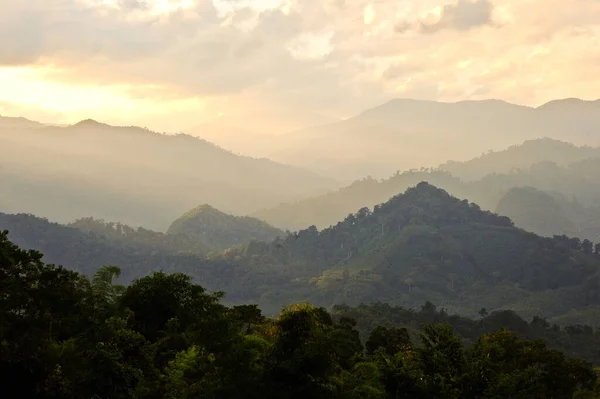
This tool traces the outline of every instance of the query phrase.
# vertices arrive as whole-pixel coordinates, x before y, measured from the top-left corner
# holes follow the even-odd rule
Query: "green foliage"
[[[600,308],[599,281],[600,260],[593,242],[562,236],[543,238],[514,227],[510,219],[483,210],[477,205],[451,196],[446,192],[426,183],[421,183],[373,209],[362,208],[334,226],[320,231],[315,226],[268,242],[253,241],[246,245],[207,255],[195,251],[191,245],[188,252],[179,251],[192,239],[184,235],[157,235],[165,247],[155,246],[153,239],[144,240],[124,227],[109,227],[107,233],[88,232],[53,224],[26,215],[6,216],[3,222],[16,230],[10,236],[29,247],[45,251],[48,261],[65,264],[89,276],[104,265],[119,265],[122,273],[117,282],[126,283],[156,271],[187,274],[208,290],[229,292],[224,300],[227,305],[257,303],[266,314],[273,315],[286,303],[307,300],[319,306],[329,307],[341,303],[355,305],[377,301],[416,307],[427,301],[452,308],[454,312],[475,317],[482,307],[492,310],[510,308],[527,318],[537,315],[558,320],[562,317],[570,323],[592,322],[596,306]],[[89,222],[102,231],[104,224]]]
[[[186,252],[203,253],[207,253],[213,248],[206,242],[196,237],[192,238],[177,234],[166,234],[160,233],[140,227],[136,228],[119,223],[109,222],[99,219],[89,217],[79,219],[67,225],[87,234],[97,240],[105,242],[109,245],[118,247],[122,246],[136,252],[153,252],[158,251],[170,253]]]
[[[180,256],[184,253],[190,253],[203,258],[200,254],[208,253],[208,246],[202,242],[178,235],[167,235],[140,228],[136,229],[117,223],[110,223],[91,218],[80,219],[70,225],[65,226],[27,214],[9,215],[0,213],[0,228],[10,230],[12,241],[25,248],[33,248],[44,253],[45,259],[48,263],[64,264],[90,277],[99,269],[107,265],[117,265],[121,268],[120,281],[129,282],[135,278],[148,274],[148,264],[152,265],[151,271],[170,262],[167,258]]]
[[[0,281],[3,294],[0,298],[0,382],[5,390],[27,398],[257,398],[379,399],[396,397],[449,398],[552,397],[556,398],[593,397],[599,379],[590,364],[547,348],[542,341],[524,341],[505,329],[481,336],[467,349],[449,325],[425,325],[418,342],[413,342],[405,329],[375,327],[364,352],[356,322],[348,317],[334,317],[324,309],[303,303],[286,307],[276,319],[265,318],[254,304],[228,308],[220,303],[222,294],[209,294],[186,275],[157,273],[135,281],[123,291],[111,284],[119,269],[110,266],[98,271],[92,281],[76,273],[41,262],[41,254],[20,249],[9,241],[5,231],[0,236]],[[418,313],[434,321],[440,314],[431,303],[426,303]],[[546,328],[541,322],[535,326]]]
[[[375,208],[372,212],[364,208],[335,225],[319,232],[314,226],[268,244],[255,244],[248,247],[245,254],[240,251],[223,255],[232,260],[239,259],[240,263],[262,260],[262,265],[270,264],[279,272],[285,270],[295,284],[277,287],[290,293],[301,292],[294,299],[308,298],[312,302],[329,306],[341,303],[357,305],[362,302],[382,301],[416,307],[427,300],[438,303],[451,303],[459,313],[475,316],[482,306],[493,310],[511,305],[529,318],[540,311],[538,303],[545,303],[543,316],[557,316],[576,308],[600,304],[592,294],[600,259],[591,255],[591,241],[584,251],[581,245],[564,244],[563,238],[542,238],[514,227],[509,219],[481,209],[475,204],[459,200],[426,183],[421,183]]]
[[[174,274],[168,275],[162,272],[156,272],[150,276],[134,281],[124,292],[120,300],[120,308],[132,311],[134,315],[131,323],[135,330],[139,331],[151,340],[155,340],[163,336],[168,330],[170,321],[176,318],[178,330],[185,331],[190,328],[198,328],[197,324],[199,319],[204,323],[209,323],[218,318],[223,311],[222,307],[218,302],[222,295],[221,293],[209,294],[201,287],[192,283],[189,276],[182,274]],[[216,335],[219,331],[205,331]],[[211,330],[210,325],[204,325],[206,330]]]
[[[252,241],[270,241],[279,236],[286,236],[283,231],[273,227],[258,219],[247,217],[232,216],[219,211],[208,205],[201,205],[187,212],[172,223],[167,232],[170,235],[184,235],[196,240],[206,243],[211,248],[216,251],[221,251],[235,246],[248,244]]]
[[[354,307],[339,305],[331,309],[334,319],[349,318],[357,321],[356,328],[360,333],[361,339],[366,342],[367,351],[374,353],[381,347],[388,354],[406,347],[405,342],[407,335],[414,341],[420,341],[421,329],[430,324],[444,324],[452,326],[455,333],[469,346],[476,342],[482,333],[490,334],[504,328],[526,339],[543,341],[551,349],[559,350],[570,356],[580,358],[595,364],[600,364],[600,352],[589,349],[600,346],[600,334],[598,330],[586,325],[569,325],[562,327],[536,315],[528,322],[511,310],[497,310],[490,313],[483,312],[478,320],[449,314],[446,310],[424,306],[418,311],[382,303],[374,303],[369,305],[364,304]],[[401,345],[389,345],[390,337],[400,336]]]
[[[371,333],[365,344],[366,349],[368,354],[374,354],[377,350],[382,349],[388,354],[394,354],[410,346],[410,337],[406,328],[388,328],[381,326],[377,326]]]

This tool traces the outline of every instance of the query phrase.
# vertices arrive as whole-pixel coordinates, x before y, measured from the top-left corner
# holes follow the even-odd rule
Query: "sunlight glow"
[[[369,25],[374,22],[374,21],[376,17],[376,13],[375,11],[372,3],[369,3],[364,9],[364,13],[363,20],[365,25]]]
[[[45,79],[46,75],[52,72],[52,67],[20,67],[18,68],[0,68],[0,101],[0,114],[4,114],[3,103],[13,108],[21,109],[40,110],[57,118],[56,123],[74,123],[87,118],[97,119],[114,124],[143,124],[141,120],[150,120],[162,129],[171,131],[180,129],[188,124],[188,119],[193,117],[199,119],[205,117],[207,102],[200,98],[179,98],[164,102],[159,99],[131,97],[131,93],[144,88],[150,90],[157,88],[150,85],[146,87],[121,85],[108,86],[97,86],[85,85],[73,86]],[[172,123],[173,115],[179,115],[177,119],[182,125]],[[35,113],[21,115],[35,119]]]

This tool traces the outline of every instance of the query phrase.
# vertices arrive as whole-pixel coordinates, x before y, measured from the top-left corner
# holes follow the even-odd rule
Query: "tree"
[[[378,326],[371,333],[365,345],[368,354],[373,354],[379,349],[383,349],[387,354],[392,355],[411,347],[410,337],[406,328],[389,328]]]
[[[582,354],[598,361],[599,334],[591,327],[580,325],[558,328],[537,317],[529,324],[512,311],[480,312],[490,327],[506,326],[525,336],[544,337],[547,344],[540,340],[524,340],[505,329],[480,336],[479,320],[449,315],[428,302],[418,311],[378,303],[354,308],[347,305],[334,307],[335,315],[306,303],[287,306],[277,319],[265,318],[257,305],[240,305],[228,308],[220,303],[221,293],[210,294],[185,275],[157,273],[134,282],[121,294],[112,281],[120,270],[110,266],[99,270],[92,280],[63,268],[44,264],[39,253],[20,249],[10,242],[5,232],[0,234],[0,381],[7,392],[17,392],[18,397],[59,399],[102,398],[149,398],[316,399],[452,398],[592,398],[599,382],[591,363],[567,356],[553,347],[568,348],[569,356]],[[411,343],[408,330],[399,325],[423,326],[418,344]],[[358,334],[366,326],[372,327],[364,351]],[[463,347],[464,338],[470,341],[467,349]],[[443,321],[453,324],[427,324]]]
[[[315,308],[308,304],[297,304],[285,308],[275,323],[275,340],[266,362],[266,376],[269,386],[265,398],[299,398],[312,397],[316,398],[329,397],[333,394],[334,387],[329,383],[341,364],[352,365],[352,357],[362,349],[357,333],[352,330],[352,323],[348,320],[337,326],[333,323],[330,315],[322,308]]]
[[[522,341],[514,334],[504,329],[495,333],[482,336],[471,349],[467,350],[466,354],[469,371],[465,374],[470,382],[468,397],[519,397],[542,398],[550,397],[565,398],[571,398],[578,389],[590,389],[595,379],[590,365],[584,362],[567,360],[562,353],[548,349],[542,341]]]
[[[258,325],[264,323],[265,319],[257,305],[238,305],[231,308],[230,313],[232,319],[235,323],[240,325],[240,330],[245,334],[249,334],[253,326]]]
[[[124,292],[125,287],[113,284],[113,279],[120,277],[121,272],[120,268],[116,266],[104,266],[96,272],[91,282],[91,288],[95,309],[102,309],[106,310],[107,307],[116,306],[120,295]]]
[[[180,273],[168,275],[162,272],[155,272],[150,276],[134,281],[125,291],[120,300],[120,309],[129,309],[134,313],[131,322],[134,329],[140,332],[148,339],[153,341],[165,335],[169,320],[177,319],[181,330],[186,331],[193,328],[198,329],[201,325],[205,328],[197,332],[202,336],[197,338],[203,340],[209,340],[213,338],[215,342],[219,341],[221,331],[215,328],[216,324],[223,315],[226,309],[218,302],[223,297],[223,293],[209,294],[201,286],[193,284],[190,277]]]
[[[53,343],[67,341],[79,333],[93,329],[94,321],[87,297],[86,287],[81,277],[76,273],[57,266],[44,264],[41,260],[42,253],[22,250],[8,240],[8,232],[4,231],[0,233],[0,305],[0,382],[5,386],[16,386],[24,397],[51,397],[55,394],[46,391],[55,388],[65,393],[74,382],[60,370],[66,365],[60,363],[61,356],[54,356],[53,353],[62,351]],[[65,358],[69,358],[73,351],[72,341],[63,346]]]
[[[456,398],[460,397],[462,378],[467,365],[464,355],[462,342],[460,338],[454,335],[450,325],[426,325],[420,335],[422,346],[415,349],[416,357],[415,362],[420,371],[420,382],[416,382],[426,397],[447,398]]]

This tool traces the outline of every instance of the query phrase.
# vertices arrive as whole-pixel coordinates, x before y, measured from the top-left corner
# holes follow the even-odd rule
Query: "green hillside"
[[[15,222],[10,237],[16,237],[29,248],[47,250],[50,259],[88,273],[89,269],[104,264],[121,265],[125,282],[158,270],[188,273],[209,290],[228,292],[226,303],[256,302],[269,314],[274,314],[285,303],[307,300],[326,307],[344,303],[352,305],[380,301],[412,308],[428,301],[460,314],[474,316],[483,306],[489,310],[512,309],[524,316],[567,317],[571,324],[579,320],[595,324],[592,318],[600,302],[600,258],[589,242],[563,236],[544,238],[515,227],[510,219],[484,210],[466,200],[460,200],[427,183],[421,183],[371,210],[362,208],[334,226],[320,231],[314,227],[266,242],[257,241],[206,256],[199,252],[166,249],[128,251],[103,241],[97,242],[88,233],[82,240],[70,229],[35,219],[42,227]],[[11,228],[1,223],[0,228]]]
[[[560,238],[543,238],[514,227],[509,219],[480,209],[477,205],[454,198],[444,191],[422,182],[415,187],[370,211],[364,208],[332,227],[319,232],[314,227],[301,231],[273,245],[252,246],[252,255],[259,254],[267,259],[274,257],[273,264],[281,262],[294,272],[295,281],[304,285],[300,292],[314,302],[329,306],[339,303],[355,304],[378,300],[413,307],[427,300],[448,306],[461,313],[474,315],[483,305],[491,309],[516,308],[525,315],[540,313],[551,316],[579,307],[595,304],[597,291],[592,288],[597,282],[600,258],[583,253],[580,240],[564,241]]]
[[[212,251],[206,244],[185,235],[164,234],[140,228],[136,229],[116,223],[109,223],[89,218],[79,220],[67,226],[51,222],[46,219],[26,214],[9,215],[0,213],[0,230],[8,230],[10,240],[23,248],[42,251],[46,263],[63,265],[90,277],[100,268],[106,265],[118,265],[121,269],[118,282],[126,283],[160,270],[168,272],[185,272],[193,276],[196,282],[213,291],[225,290],[229,292],[226,299],[227,303],[239,303],[258,297],[257,290],[261,285],[274,286],[283,285],[287,280],[286,272],[268,267],[249,266],[251,262],[233,261],[216,256],[206,257]],[[275,304],[271,310],[277,311],[281,304]]]
[[[527,142],[520,146],[515,146],[503,152],[490,153],[465,163],[447,163],[436,169],[424,169],[399,172],[385,180],[363,179],[332,192],[294,202],[285,203],[252,214],[274,226],[293,230],[304,229],[312,224],[322,229],[333,225],[350,213],[364,206],[370,208],[389,199],[393,196],[422,181],[426,181],[460,198],[467,198],[485,209],[495,211],[501,199],[514,188],[530,187],[558,198],[563,197],[560,201],[570,203],[569,218],[573,217],[574,229],[561,230],[565,227],[559,224],[548,226],[550,230],[565,234],[574,234],[585,238],[597,240],[600,236],[600,231],[594,227],[600,219],[600,213],[597,209],[600,198],[600,159],[597,148],[578,147],[555,140],[540,139]],[[519,227],[527,228],[529,224],[515,220]],[[574,208],[578,206],[589,209],[582,212]],[[532,230],[537,233],[545,234],[545,230]]]
[[[252,241],[270,241],[279,236],[285,236],[285,232],[273,227],[258,219],[250,217],[239,217],[226,214],[208,205],[201,205],[187,212],[172,223],[167,232],[170,235],[185,235],[192,239],[196,239],[207,244],[212,248],[221,251],[234,246],[246,244]]]
[[[79,219],[67,226],[51,222],[46,219],[26,214],[11,215],[0,213],[0,230],[8,230],[12,241],[23,248],[41,251],[44,255],[44,260],[49,263],[65,265],[91,277],[96,270],[105,265],[121,265],[123,269],[121,281],[128,281],[160,268],[168,267],[170,258],[179,254],[203,258],[210,248],[205,244],[182,235],[168,235],[141,228],[136,229],[119,223],[110,223],[90,218]]]
[[[293,203],[284,203],[275,207],[261,210],[252,215],[275,226],[292,230],[299,230],[314,225],[321,229],[333,225],[358,209],[366,206],[372,209],[376,205],[389,200],[390,198],[423,181],[427,181],[435,186],[443,188],[460,197],[467,197],[467,188],[461,180],[444,171],[420,170],[414,170],[396,174],[388,179],[380,181],[369,177],[354,182],[350,185],[329,193],[309,198]]]

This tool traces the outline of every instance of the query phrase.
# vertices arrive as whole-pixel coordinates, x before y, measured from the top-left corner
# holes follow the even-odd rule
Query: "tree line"
[[[415,341],[404,328],[377,326],[362,344],[356,321],[348,317],[337,317],[320,308],[304,303],[287,306],[277,318],[265,318],[256,305],[225,306],[221,303],[224,293],[210,293],[183,274],[156,272],[134,281],[127,287],[114,284],[113,280],[121,271],[116,267],[107,265],[90,278],[58,266],[44,264],[39,252],[21,249],[9,241],[5,231],[0,236],[0,376],[4,391],[17,398],[380,398],[494,398],[517,397],[540,398],[597,398],[597,377],[591,363],[569,357],[537,340],[521,340],[517,334],[504,329],[481,335],[468,347],[449,324],[427,324]]]

